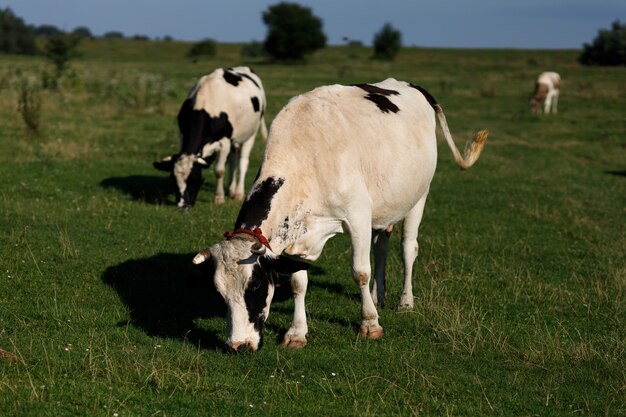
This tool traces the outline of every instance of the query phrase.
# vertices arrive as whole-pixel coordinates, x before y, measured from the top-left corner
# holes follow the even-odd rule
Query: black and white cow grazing
[[[202,77],[191,89],[182,105],[178,115],[181,146],[180,153],[165,158],[153,164],[158,169],[171,172],[177,186],[177,205],[182,208],[188,208],[194,205],[199,190],[202,183],[201,167],[208,167],[207,157],[216,158],[215,173],[217,180],[215,203],[220,204],[224,202],[224,190],[223,181],[226,159],[229,158],[231,182],[229,188],[229,195],[237,200],[243,200],[245,175],[248,167],[249,157],[257,133],[260,129],[264,141],[268,135],[264,119],[266,104],[265,93],[260,79],[249,67],[237,67],[225,69],[218,69]],[[238,177],[235,169],[237,153],[240,153]],[[233,147],[237,152],[230,152]]]
[[[401,309],[413,309],[412,268],[418,252],[417,234],[437,160],[436,115],[456,162],[462,169],[470,168],[479,156],[489,134],[485,131],[478,132],[462,157],[453,141],[442,110],[433,97],[420,87],[391,78],[379,83],[350,86],[336,85],[321,87],[292,99],[273,121],[259,174],[240,211],[233,232],[228,232],[224,241],[203,250],[193,259],[196,264],[211,259],[215,269],[214,282],[229,308],[228,345],[234,350],[259,349],[262,339],[262,327],[269,314],[276,274],[289,274],[295,301],[295,309],[293,321],[282,342],[283,346],[300,347],[306,344],[307,327],[304,299],[308,281],[306,267],[319,257],[327,240],[338,233],[350,233],[352,246],[352,277],[360,287],[362,300],[362,319],[359,336],[374,339],[383,336],[375,304],[384,300],[384,266],[391,227],[403,219],[404,286],[400,302]],[[376,288],[370,293],[370,248],[374,247]]]

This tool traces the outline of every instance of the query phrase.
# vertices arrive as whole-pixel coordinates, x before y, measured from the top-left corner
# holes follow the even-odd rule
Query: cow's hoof
[[[399,312],[408,312],[413,311],[414,306],[411,304],[406,303],[402,303],[398,305],[397,310]]]
[[[282,343],[281,344],[282,347],[295,348],[293,349],[303,348],[307,343],[307,341],[305,337],[298,337],[294,335],[290,335],[286,334],[283,339]]]
[[[232,195],[232,198],[236,201],[243,201],[243,194],[241,193],[236,193]]]
[[[360,338],[375,339],[379,339],[383,337],[383,328],[380,326],[373,327],[375,326],[362,325],[360,328],[358,335]]]
[[[224,196],[216,196],[214,199],[214,204],[219,205],[221,205],[225,203],[225,199]]]

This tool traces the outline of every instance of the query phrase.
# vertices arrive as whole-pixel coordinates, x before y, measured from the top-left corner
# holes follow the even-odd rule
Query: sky
[[[371,44],[374,34],[388,22],[402,33],[402,41],[404,46],[462,48],[578,49],[595,38],[599,29],[608,29],[616,19],[626,24],[626,0],[349,0],[289,0],[312,9],[314,15],[322,19],[324,32],[330,45],[345,44],[344,38],[358,40],[367,45]],[[95,36],[111,31],[121,31],[125,36],[146,35],[152,38],[172,37],[177,40],[195,41],[208,38],[221,42],[247,42],[265,39],[267,29],[262,20],[262,13],[279,0],[68,0],[0,0],[0,8],[9,8],[29,25],[51,24],[68,32],[80,26],[88,27]]]

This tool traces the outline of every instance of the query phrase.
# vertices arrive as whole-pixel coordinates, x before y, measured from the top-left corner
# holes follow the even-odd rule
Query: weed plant
[[[17,108],[26,127],[29,133],[38,134],[40,130],[41,120],[41,96],[40,89],[30,83],[26,80],[22,80],[19,91],[19,96]]]

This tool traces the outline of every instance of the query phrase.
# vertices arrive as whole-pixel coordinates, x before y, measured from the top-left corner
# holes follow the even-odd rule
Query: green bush
[[[397,30],[393,28],[391,24],[386,23],[379,32],[375,34],[373,43],[374,51],[374,58],[382,60],[393,60],[394,58],[400,50],[402,45],[401,40],[401,33]]]
[[[591,44],[584,44],[582,53],[578,59],[581,64],[586,65],[613,66],[626,65],[626,24],[622,24],[618,21],[614,21],[610,30],[603,29],[599,30],[598,35]]]
[[[265,50],[274,58],[280,60],[302,60],[306,55],[326,46],[326,37],[322,30],[322,20],[314,15],[310,8],[301,6],[295,3],[284,2],[269,7],[263,14],[263,21],[268,27],[268,34],[264,44]]]
[[[215,56],[217,52],[217,44],[215,40],[209,39],[205,39],[194,44],[187,53],[188,57],[211,56]]]
[[[77,36],[61,34],[62,35],[54,35],[49,38],[44,47],[45,55],[55,66],[58,76],[62,75],[67,68],[70,60],[80,56],[80,54],[77,50],[77,48],[80,43],[82,38]]]

